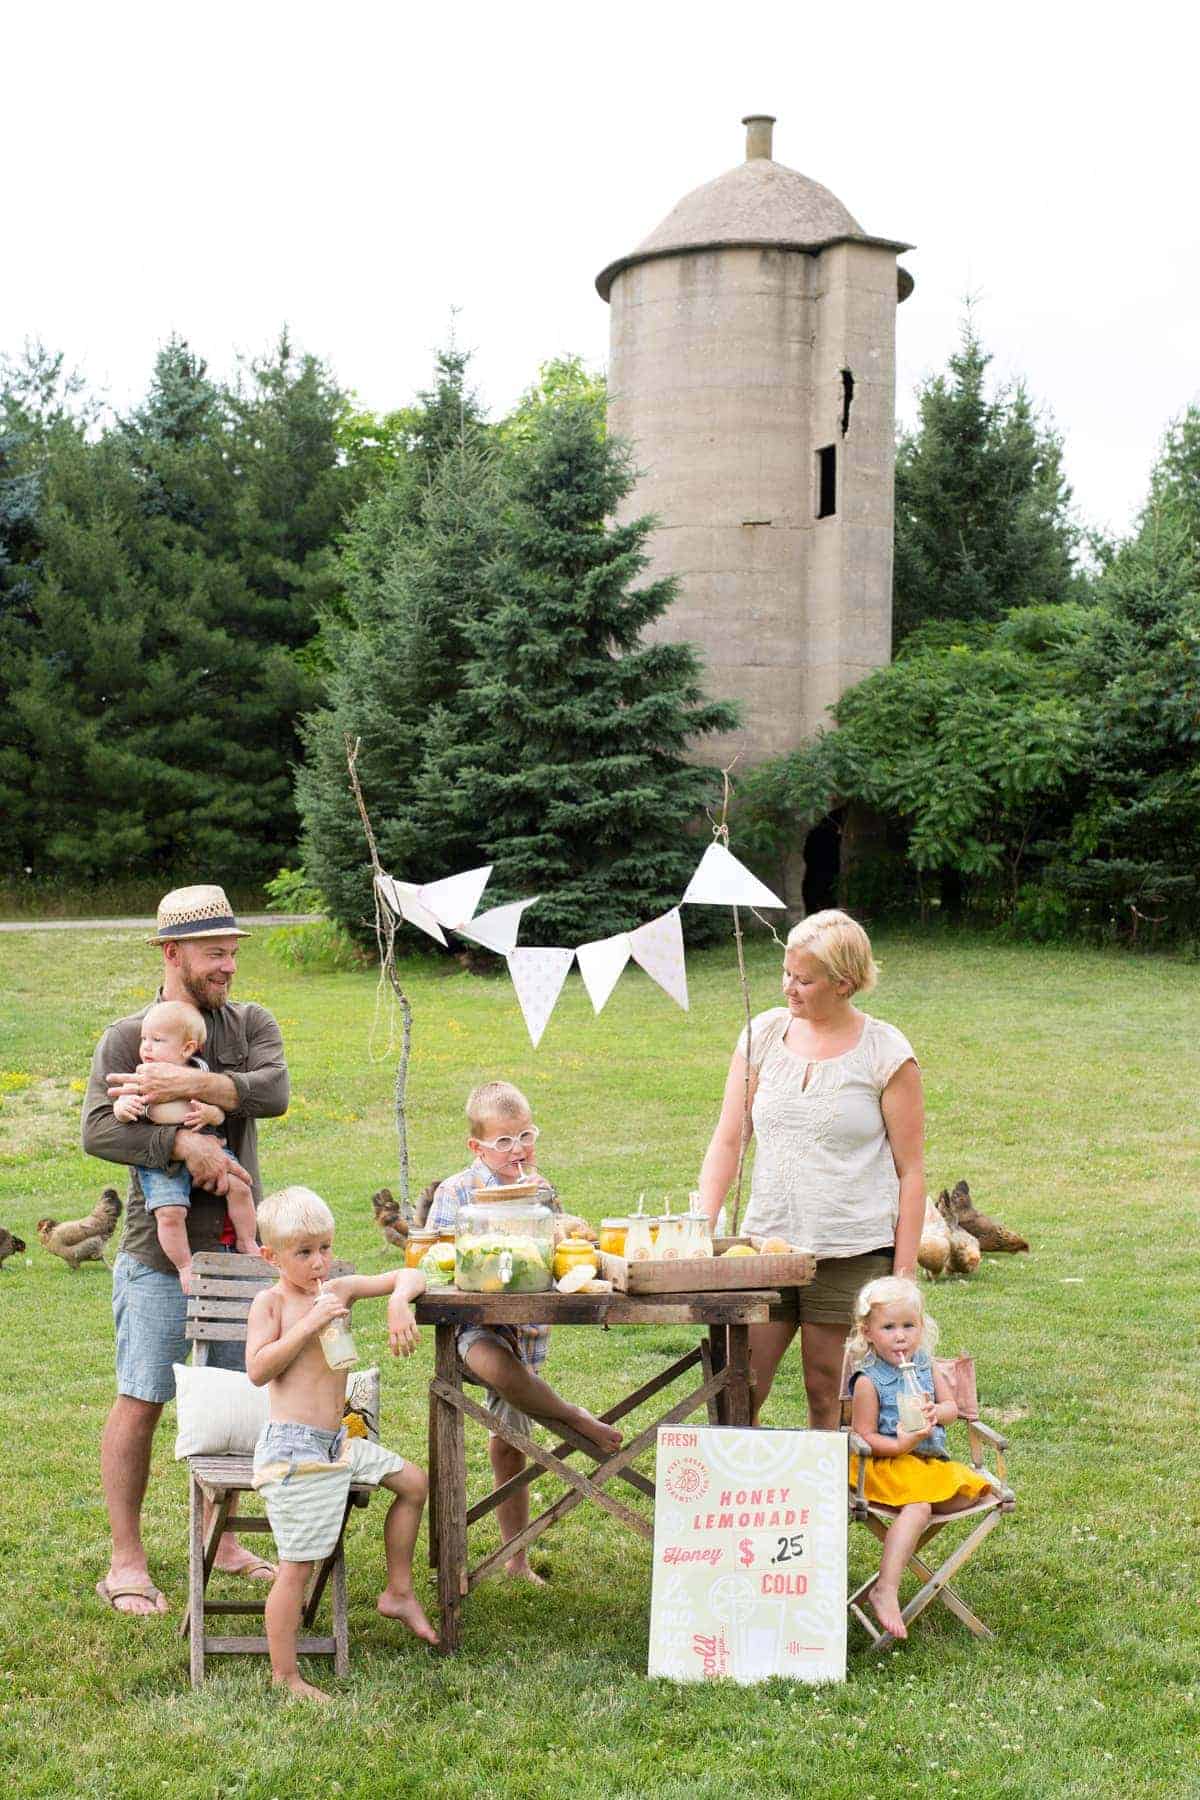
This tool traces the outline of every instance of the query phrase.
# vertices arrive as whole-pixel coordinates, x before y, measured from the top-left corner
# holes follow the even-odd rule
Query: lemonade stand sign
[[[780,1675],[811,1683],[846,1679],[847,1455],[846,1437],[839,1432],[664,1426],[658,1432],[654,1554],[648,1674],[688,1681],[726,1677],[747,1684]]]

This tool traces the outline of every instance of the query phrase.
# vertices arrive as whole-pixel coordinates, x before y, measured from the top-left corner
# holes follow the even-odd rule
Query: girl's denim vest
[[[897,1436],[899,1432],[898,1397],[904,1384],[900,1369],[869,1352],[858,1374],[871,1380],[879,1398],[878,1433],[882,1436]],[[912,1449],[911,1454],[949,1461],[944,1429],[939,1423],[930,1435],[920,1440]],[[932,1361],[927,1350],[919,1349],[914,1358],[915,1371],[918,1384],[931,1399],[936,1399]]]

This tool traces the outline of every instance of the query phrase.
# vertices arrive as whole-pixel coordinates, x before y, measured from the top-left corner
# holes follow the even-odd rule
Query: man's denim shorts
[[[125,1252],[116,1257],[113,1274],[113,1310],[116,1329],[116,1365],[118,1394],[149,1402],[164,1403],[176,1396],[172,1364],[186,1362],[191,1345],[185,1334],[187,1301],[177,1276],[156,1271]],[[208,1349],[208,1365],[228,1369],[243,1370],[246,1363],[244,1342],[213,1342]]]

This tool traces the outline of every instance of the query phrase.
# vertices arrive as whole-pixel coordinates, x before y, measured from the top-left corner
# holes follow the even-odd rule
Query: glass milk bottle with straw
[[[926,1425],[925,1404],[928,1397],[920,1384],[915,1365],[912,1361],[902,1361],[899,1366],[901,1380],[897,1397],[899,1426],[902,1431],[909,1432],[923,1431]]]
[[[628,1261],[652,1259],[654,1252],[654,1243],[651,1232],[650,1220],[645,1216],[643,1210],[645,1196],[643,1192],[639,1197],[637,1212],[629,1216],[625,1239],[624,1255]]]
[[[331,1369],[337,1371],[346,1370],[354,1366],[358,1359],[355,1343],[348,1325],[348,1317],[333,1320],[319,1333],[319,1339],[326,1361]],[[322,1290],[328,1292],[327,1287]]]
[[[687,1254],[688,1229],[683,1215],[672,1215],[668,1198],[665,1213],[660,1217],[658,1238],[655,1248],[655,1255],[658,1260],[671,1261],[680,1259]]]
[[[708,1218],[701,1208],[699,1191],[689,1193],[689,1210],[685,1217],[687,1232],[687,1247],[684,1255],[690,1258],[711,1258],[713,1254],[713,1234]]]

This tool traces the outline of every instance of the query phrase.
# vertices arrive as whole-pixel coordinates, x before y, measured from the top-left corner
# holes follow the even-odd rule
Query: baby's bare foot
[[[431,1644],[437,1644],[439,1639],[414,1593],[399,1594],[388,1588],[380,1596],[376,1605],[383,1616],[399,1621],[421,1640]]]
[[[905,1640],[908,1634],[902,1615],[897,1590],[884,1588],[876,1584],[868,1596],[869,1602],[884,1630],[899,1640]]]
[[[574,1415],[569,1422],[580,1434],[594,1443],[607,1454],[612,1454],[619,1448],[623,1440],[623,1434],[619,1429],[597,1418],[583,1408],[574,1408]]]
[[[236,1243],[237,1253],[245,1255],[262,1256],[262,1251],[257,1241],[252,1239],[247,1241],[238,1239]]]
[[[332,1704],[332,1696],[304,1681],[297,1672],[292,1676],[274,1677],[274,1685],[286,1687],[294,1698],[309,1700],[325,1704]]]

